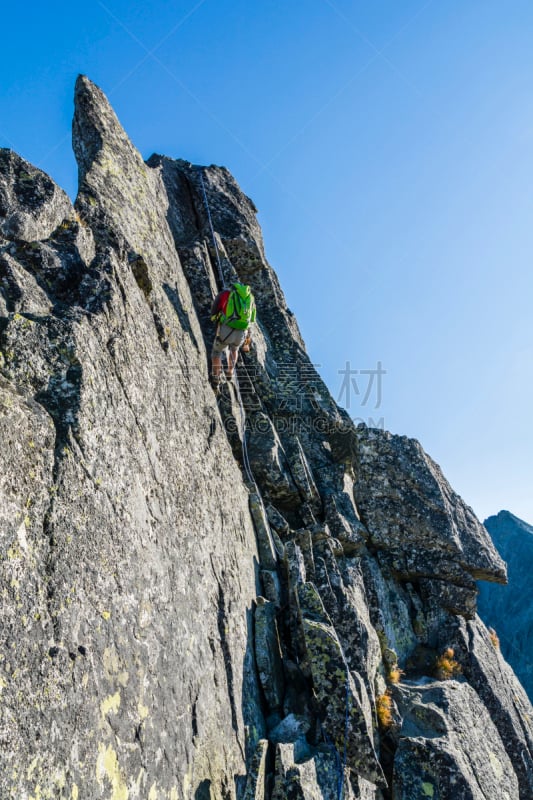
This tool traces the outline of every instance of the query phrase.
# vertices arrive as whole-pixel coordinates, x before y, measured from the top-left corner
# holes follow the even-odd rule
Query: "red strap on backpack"
[[[212,318],[220,314],[225,314],[227,307],[228,301],[232,290],[227,289],[220,292],[216,297],[213,302],[211,312],[211,316]]]
[[[231,291],[228,289],[220,293],[220,297],[218,311],[219,312],[225,315]]]

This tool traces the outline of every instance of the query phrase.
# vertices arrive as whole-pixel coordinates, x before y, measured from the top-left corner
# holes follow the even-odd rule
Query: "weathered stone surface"
[[[472,511],[451,488],[438,466],[422,449],[417,441],[360,425],[357,429],[359,444],[356,481],[354,489],[359,512],[375,546],[393,556],[395,572],[407,579],[418,577],[432,577],[448,579],[447,563],[451,562],[460,566],[474,578],[503,582],[506,578],[505,566],[485,530]]]
[[[249,497],[250,512],[253,519],[257,537],[259,558],[262,567],[268,570],[275,569],[277,561],[277,555],[274,542],[268,521],[265,509],[260,496],[256,493],[251,493]]]
[[[293,504],[299,500],[299,488],[293,478],[293,473],[289,466],[285,451],[270,419],[263,413],[253,415],[252,428],[248,442],[248,450],[252,470],[256,479],[260,482],[266,497],[282,505]]]
[[[339,640],[315,587],[307,582],[297,589],[307,656],[315,693],[324,717],[324,725],[340,754],[346,752],[347,764],[355,773],[378,785],[384,785],[385,781],[374,749],[372,723],[367,713],[368,701],[363,684],[357,686],[346,662]]]
[[[258,597],[255,612],[255,635],[254,639],[257,668],[260,682],[266,697],[267,702],[272,710],[281,707],[283,703],[284,689],[283,666],[276,619],[276,609],[274,604],[266,601],[263,597]]]
[[[53,482],[53,448],[55,433],[52,421],[41,406],[31,400],[26,400],[4,379],[0,378],[0,565],[2,596],[0,607],[0,624],[2,632],[2,658],[0,662],[0,764],[0,794],[6,798],[18,796],[16,792],[10,793],[10,773],[28,756],[28,764],[37,757],[35,724],[46,715],[46,696],[52,693],[57,703],[58,661],[68,666],[68,651],[50,650],[54,643],[52,620],[48,612],[48,591],[46,566],[50,552],[50,544],[45,532],[45,518],[49,507]]]
[[[257,744],[256,749],[249,764],[247,781],[243,795],[241,800],[266,800],[267,796],[266,789],[266,761],[268,753],[269,744],[267,740],[261,739]]]
[[[289,463],[290,472],[299,492],[300,498],[304,502],[315,512],[321,513],[322,505],[322,501],[315,482],[312,469],[305,454],[300,438],[297,436],[284,436],[284,443],[286,456]]]
[[[18,460],[35,476],[35,488],[24,497],[26,484],[17,478],[16,500],[6,513],[11,518],[8,539],[28,543],[28,555],[18,554],[6,579],[19,581],[27,569],[27,587],[21,583],[22,608],[8,596],[2,603],[12,626],[7,649],[3,641],[2,766],[20,764],[19,770],[0,770],[0,795],[6,798],[75,792],[95,799],[109,797],[111,790],[125,797],[188,792],[208,782],[216,798],[246,772],[245,752],[254,748],[263,728],[253,650],[251,608],[258,589],[253,566],[257,553],[247,494],[227,441],[207,379],[207,358],[187,286],[167,223],[164,190],[130,145],[102,94],[83,78],[78,85],[75,136],[83,174],[78,208],[86,209],[98,252],[90,274],[80,269],[75,291],[56,302],[57,283],[46,288],[55,310],[43,319],[9,313],[0,327],[7,396],[16,397],[15,388],[27,398],[20,409],[22,442],[14,438],[4,450],[13,478]],[[31,252],[16,261],[19,272],[28,272]],[[39,543],[30,569],[29,552],[35,537]],[[23,537],[22,525],[27,514],[30,522]]]
[[[287,521],[283,516],[276,508],[271,505],[267,505],[266,509],[268,518],[271,525],[277,530],[280,535],[288,534],[290,530],[289,525]]]
[[[75,212],[62,209],[62,193],[44,174],[28,169],[36,195],[22,193],[22,160],[10,154],[0,184],[2,210],[9,204],[19,227],[16,240],[0,232],[0,522],[0,619],[6,633],[0,660],[0,796],[9,800],[34,797],[213,800],[268,799],[274,782],[275,746],[265,737],[284,738],[283,779],[306,797],[338,798],[339,777],[347,800],[384,800],[375,784],[391,774],[399,737],[376,720],[376,696],[389,690],[397,660],[411,680],[434,674],[436,657],[451,646],[467,680],[490,713],[519,780],[520,800],[532,794],[531,708],[479,621],[473,620],[474,578],[504,579],[504,569],[479,523],[444,480],[438,468],[412,440],[354,428],[346,413],[338,408],[309,360],[294,317],[266,258],[254,207],[227,170],[154,156],[144,165],[101,91],[82,76],[77,83],[73,142],[81,173]],[[239,359],[238,380],[215,397],[208,383],[209,351],[214,333],[209,317],[210,300],[222,283],[238,278],[251,284],[259,308],[253,350]],[[478,744],[465,736],[448,738],[450,779],[463,780],[465,755]],[[253,613],[254,599],[263,592],[269,616],[276,615],[278,647]],[[261,656],[274,653],[273,679],[260,686]],[[427,752],[412,752],[406,777],[423,768]],[[212,212],[215,252],[200,177]],[[275,710],[264,720],[265,694]]]
[[[477,800],[488,800],[499,797],[509,800],[515,800],[519,797],[518,782],[512,763],[489,713],[476,693],[467,683],[449,682],[403,687],[395,690],[395,698],[403,718],[399,745],[395,756],[393,788],[394,797],[402,800],[423,797]]]
[[[389,648],[395,651],[399,664],[403,668],[409,655],[415,650],[419,641],[413,627],[416,622],[418,610],[414,605],[413,600],[404,586],[397,583],[389,576],[384,574],[375,560],[366,556],[360,562],[364,577],[368,611],[372,625],[381,639],[383,649]]]
[[[11,150],[0,148],[0,235],[9,240],[17,240],[28,242],[47,239],[56,228],[65,220],[74,220],[74,210],[67,194],[56,185],[50,177],[30,164]]]
[[[269,736],[270,741],[277,743],[293,743],[300,739],[304,738],[310,727],[309,721],[304,717],[293,714],[289,714],[274,728],[270,731]]]
[[[474,581],[470,582],[465,575],[465,582],[470,583],[470,586],[458,586],[447,581],[436,579],[420,579],[420,586],[425,596],[429,601],[433,598],[443,608],[451,613],[461,615],[468,619],[472,619],[475,617],[477,608],[477,589]]]
[[[174,161],[164,157],[153,155],[148,163],[152,166],[162,165],[162,173],[170,195],[174,195],[174,187],[179,182],[182,187],[181,191],[190,197],[195,195],[201,199],[203,192],[200,177],[201,173],[214,228],[224,242],[226,249],[247,249],[246,262],[250,269],[255,254],[259,269],[264,265],[264,248],[261,230],[257,221],[257,210],[252,200],[244,194],[229,171],[223,167],[198,168],[183,160]],[[186,243],[188,239],[194,236],[190,219],[194,217],[194,226],[200,226],[207,240],[210,232],[209,222],[205,205],[193,200],[192,211],[186,202],[180,202],[180,218],[173,221],[179,243]],[[240,275],[243,265],[230,254],[231,260]],[[183,185],[184,177],[188,182],[188,186]],[[184,215],[181,208],[188,212]]]
[[[275,772],[272,800],[335,800],[338,796],[334,782],[333,765],[334,758],[330,755],[326,756],[327,762],[325,762],[323,754],[319,754],[320,764],[313,758],[302,763],[296,764],[293,744],[277,744],[276,749]]]
[[[341,542],[345,554],[350,555],[360,552],[363,548],[368,537],[365,528],[355,516],[351,507],[351,503],[348,499],[341,505],[342,496],[330,495],[326,497],[324,505],[326,521],[331,531],[333,536]]]
[[[480,697],[500,735],[519,782],[520,800],[525,800],[533,795],[533,708],[524,690],[512,670],[492,642],[488,631],[479,618],[467,622],[455,616],[442,631],[442,635],[454,648],[456,656],[460,661],[463,675]]]
[[[345,558],[337,561],[331,540],[327,539],[313,545],[315,569],[313,581],[319,592],[327,612],[332,621],[343,648],[344,655],[351,669],[366,677],[368,691],[371,691],[377,669],[381,659],[380,646],[377,634],[370,620],[364,584],[358,560]]]

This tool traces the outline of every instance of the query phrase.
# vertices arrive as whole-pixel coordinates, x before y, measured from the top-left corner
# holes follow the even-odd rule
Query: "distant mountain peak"
[[[533,698],[533,663],[531,659],[531,642],[533,638],[533,621],[531,611],[533,607],[533,591],[531,577],[533,570],[533,527],[507,510],[503,510],[485,520],[484,524],[502,558],[506,561],[508,569],[508,586],[504,589],[495,585],[479,584],[478,606],[479,614],[485,622],[496,630],[500,639],[502,653],[512,666],[530,697]]]
[[[507,528],[511,533],[517,528],[527,533],[533,533],[533,525],[531,525],[508,510],[501,510],[496,514],[489,517],[483,523],[487,529],[495,529],[496,527],[499,529]]]

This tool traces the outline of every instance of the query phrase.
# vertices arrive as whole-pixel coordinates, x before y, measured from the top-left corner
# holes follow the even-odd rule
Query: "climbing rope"
[[[321,724],[321,730],[323,738],[327,746],[331,748],[334,756],[337,773],[337,800],[342,800],[344,785],[344,770],[338,750],[333,741],[328,735]]]
[[[214,231],[211,214],[203,177],[203,167],[197,167],[202,189],[204,204],[206,209],[208,220],[216,257],[219,277],[220,285],[221,290],[224,286],[224,277],[219,250]]]
[[[342,800],[344,792],[344,783],[347,760],[347,742],[349,726],[349,672],[347,666],[345,693],[346,698],[345,707],[345,723],[343,757],[342,761],[338,750],[333,742],[322,728],[322,732],[325,740],[333,748],[338,773],[337,786],[337,800]],[[237,362],[234,366],[234,384],[241,416],[243,464],[246,477],[252,487],[255,487],[266,518],[266,512],[261,495],[254,477],[249,458],[247,443],[247,420],[239,384]],[[214,231],[210,209],[202,173],[202,168],[198,168],[203,197],[209,223],[210,230],[215,251],[221,288],[224,288],[224,279],[220,255]],[[240,366],[244,371],[250,384],[252,383],[245,364],[241,359]]]
[[[338,800],[341,800],[344,784],[344,779],[347,761],[347,745],[349,722],[349,672],[347,666],[346,671],[345,700],[345,720],[344,743],[344,747],[343,760],[340,779],[341,783],[338,796]]]
[[[332,740],[327,735],[322,728],[324,738],[333,749],[338,773],[337,786],[337,800],[342,800],[344,792],[344,784],[347,761],[347,745],[349,726],[350,696],[349,691],[349,670],[346,664],[345,701],[345,721],[343,751],[343,756],[342,760],[339,752]],[[243,465],[246,477],[252,487],[255,486],[265,514],[263,502],[254,477],[249,458],[247,443],[247,420],[239,384],[237,362],[234,366],[234,384],[241,417]],[[221,288],[225,285],[220,255],[213,227],[211,214],[201,168],[199,168],[199,175],[202,188],[203,197],[216,256]],[[248,381],[252,383],[245,364],[241,361],[242,368],[246,374]]]
[[[257,486],[250,464],[247,445],[247,420],[239,384],[237,370],[237,364],[234,367],[234,383],[240,411],[242,431],[242,441],[243,463],[244,468],[247,479],[252,486]],[[216,257],[220,284],[220,288],[224,287],[224,278],[219,250],[214,231],[211,214],[203,177],[203,168],[198,167],[198,172],[202,189],[203,199],[209,223],[210,230]]]
[[[342,761],[339,751],[323,729],[324,738],[333,749],[338,773],[337,786],[337,800],[342,800],[344,793],[344,785],[347,760],[347,745],[349,726],[350,696],[349,691],[349,673],[348,666],[346,666],[345,701],[345,723]],[[247,419],[239,383],[237,362],[234,366],[234,382],[241,418],[243,465],[246,477],[252,487],[256,487],[257,492],[266,517],[262,498],[257,486],[250,463],[247,444]],[[199,176],[212,239],[215,251],[221,289],[224,287],[224,278],[219,250],[214,231],[210,209],[202,173],[202,168],[199,168]],[[248,381],[252,383],[245,364],[241,361],[242,368],[246,374]]]
[[[234,379],[237,397],[241,414],[242,438],[243,464],[248,481],[253,485],[257,486],[256,482],[254,478],[249,459],[247,445],[247,440],[246,436],[247,432],[246,426],[247,424],[247,420],[241,395],[237,372],[237,365],[234,366]]]

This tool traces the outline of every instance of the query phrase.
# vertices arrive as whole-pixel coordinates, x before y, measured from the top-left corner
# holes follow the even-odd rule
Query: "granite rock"
[[[390,800],[425,775],[429,754],[435,753],[431,784],[444,800],[451,786],[473,787],[473,776],[486,796],[498,768],[509,800],[529,800],[533,791],[532,706],[475,612],[476,580],[505,581],[505,567],[482,526],[416,441],[356,426],[334,401],[308,357],[298,326],[267,259],[255,207],[225,167],[202,167],[156,155],[144,163],[100,89],[82,75],[76,83],[73,143],[79,167],[79,191],[74,207],[55,182],[8,150],[0,153],[0,552],[2,644],[0,655],[0,797],[7,798],[218,800],[335,797],[341,789],[346,800]],[[209,354],[214,332],[208,313],[215,292],[235,278],[251,284],[259,312],[252,351],[240,359],[236,380],[216,397],[209,384]],[[436,658],[450,648],[461,667],[462,684],[435,681]],[[388,730],[377,718],[378,699],[397,695],[397,726]],[[425,736],[412,736],[416,707],[424,707]],[[471,713],[489,733],[485,743],[465,719]]]

